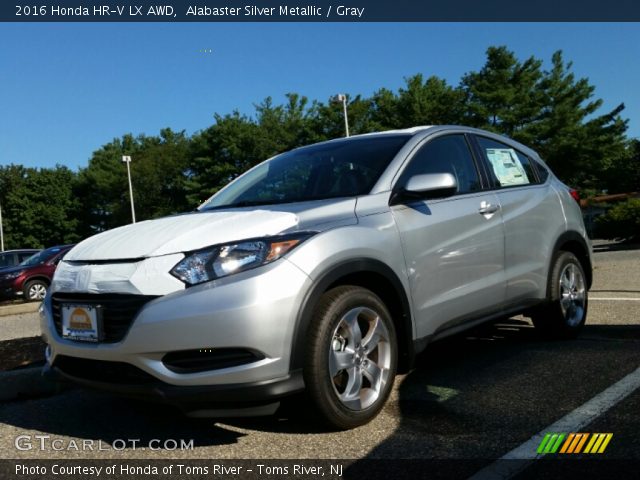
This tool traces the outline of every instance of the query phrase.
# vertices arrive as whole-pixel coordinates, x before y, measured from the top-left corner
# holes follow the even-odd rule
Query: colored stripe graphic
[[[575,437],[575,433],[571,433],[568,437],[564,444],[559,453],[563,453],[562,454],[566,453],[573,440]]]
[[[562,441],[565,437],[566,436],[563,432],[562,434],[559,434],[557,439],[555,443],[550,452],[551,453],[556,453]]]
[[[599,435],[595,434],[593,435],[592,435],[590,440],[585,449],[584,453],[592,453],[591,450],[598,436]]]
[[[608,433],[598,452],[596,452],[600,454],[603,453],[612,438],[613,434],[612,433]]]
[[[545,447],[551,436],[551,434],[547,433],[544,437],[539,446],[537,450],[538,455],[539,454],[543,453]]]
[[[556,453],[565,454],[596,453],[600,454],[604,452],[609,443],[613,437],[613,433],[573,433],[546,433],[537,450],[537,454],[552,454]]]
[[[581,439],[576,448],[574,452],[575,454],[580,453],[586,441],[589,436],[589,434],[585,433],[583,433]]]

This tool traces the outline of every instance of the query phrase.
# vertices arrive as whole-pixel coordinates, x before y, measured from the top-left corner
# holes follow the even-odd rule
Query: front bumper
[[[46,297],[41,314],[41,328],[47,344],[47,368],[50,373],[86,386],[142,397],[151,396],[170,403],[192,403],[190,399],[222,402],[251,401],[262,401],[271,396],[276,397],[303,389],[301,376],[289,372],[291,350],[298,310],[305,292],[310,288],[311,279],[298,268],[284,258],[269,265],[163,296],[150,301],[141,308],[123,339],[119,342],[94,344],[68,340],[61,337],[54,324],[51,294]],[[162,358],[169,353],[199,349],[247,349],[261,354],[256,361],[237,366],[193,373],[179,373],[167,367]],[[150,377],[151,381],[131,382],[123,378],[112,377],[107,381],[86,375],[78,376],[58,367],[57,358],[123,363],[134,367]]]
[[[21,288],[21,282],[18,281],[19,277],[18,279],[0,280],[0,298],[12,299],[13,298],[20,297],[24,294]]]
[[[198,386],[177,386],[158,381],[135,384],[128,384],[108,382],[73,375],[60,368],[47,364],[43,369],[43,375],[55,381],[70,382],[96,390],[104,391],[142,400],[153,400],[172,405],[188,412],[194,412],[213,409],[226,410],[252,410],[263,405],[267,405],[284,397],[303,390],[304,386],[302,371],[295,371],[282,378],[238,384]]]

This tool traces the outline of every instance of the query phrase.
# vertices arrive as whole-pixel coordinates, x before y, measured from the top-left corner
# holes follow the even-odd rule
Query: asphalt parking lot
[[[345,432],[326,432],[311,419],[303,397],[295,398],[280,415],[274,417],[217,421],[188,419],[172,409],[74,389],[50,397],[0,403],[0,458],[27,459],[45,458],[194,459],[354,459],[419,459],[460,460],[454,468],[456,477],[466,478],[531,439],[640,367],[640,250],[597,250],[588,324],[577,341],[557,342],[541,340],[527,320],[520,317],[497,322],[432,345],[411,373],[397,378],[392,397],[379,417],[365,427]],[[640,389],[635,389],[617,404],[609,405],[578,431],[614,433],[602,459],[640,461]],[[51,449],[17,450],[14,439],[20,435],[45,435],[62,440],[62,451]],[[193,440],[192,450],[155,451],[144,447],[152,440]],[[15,317],[0,318],[8,328],[29,332],[37,324],[36,313]],[[100,442],[105,450],[81,451],[64,448],[71,440]],[[537,462],[518,474],[532,478],[545,469],[545,462]],[[110,448],[122,439],[139,439],[138,447]]]

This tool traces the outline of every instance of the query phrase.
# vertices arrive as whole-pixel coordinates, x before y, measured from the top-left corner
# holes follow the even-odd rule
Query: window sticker
[[[493,168],[495,174],[502,186],[508,186],[528,184],[529,180],[523,167],[514,149],[498,149],[490,148],[486,150],[487,156]]]

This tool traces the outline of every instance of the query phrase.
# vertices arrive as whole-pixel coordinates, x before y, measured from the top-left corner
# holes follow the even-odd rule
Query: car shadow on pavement
[[[640,325],[587,325],[576,340],[552,341],[541,338],[529,322],[519,317],[487,324],[462,334],[434,343],[419,357],[415,368],[400,381],[397,398],[392,398],[385,410],[398,418],[398,427],[385,440],[345,470],[345,478],[358,478],[363,471],[378,468],[371,478],[413,478],[418,471],[429,471],[429,478],[467,478],[610,386],[640,364]],[[400,476],[393,475],[389,468],[399,468],[398,464],[378,462],[382,460],[403,459]]]
[[[186,418],[180,411],[168,406],[134,400],[115,397],[105,394],[78,389],[73,389],[56,396],[42,399],[4,403],[0,409],[0,423],[11,425],[19,430],[34,430],[56,438],[71,437],[76,439],[100,441],[104,444],[114,445],[114,441],[125,441],[126,445],[125,450],[133,448],[130,440],[134,439],[138,441],[138,446],[148,447],[150,441],[160,440],[155,445],[163,445],[165,440],[192,442],[194,447],[234,444],[243,434],[216,426],[213,421],[205,421]]]
[[[388,433],[385,440],[369,451],[365,459],[471,459],[473,467],[503,454],[606,388],[640,363],[640,325],[588,325],[576,341],[549,341],[540,338],[531,324],[520,317],[498,321],[432,344],[417,360],[415,369],[397,379],[397,388],[382,413],[395,428]],[[240,419],[188,419],[180,412],[170,407],[75,389],[50,398],[4,403],[0,409],[0,422],[24,431],[37,431],[56,437],[100,440],[109,444],[120,439],[138,439],[143,446],[153,439],[193,440],[193,447],[232,445],[251,431],[296,435],[325,434],[329,431],[310,415],[308,401],[301,395],[290,399],[286,408],[271,417]],[[379,428],[375,421],[361,430]],[[466,473],[464,461],[458,467]]]

